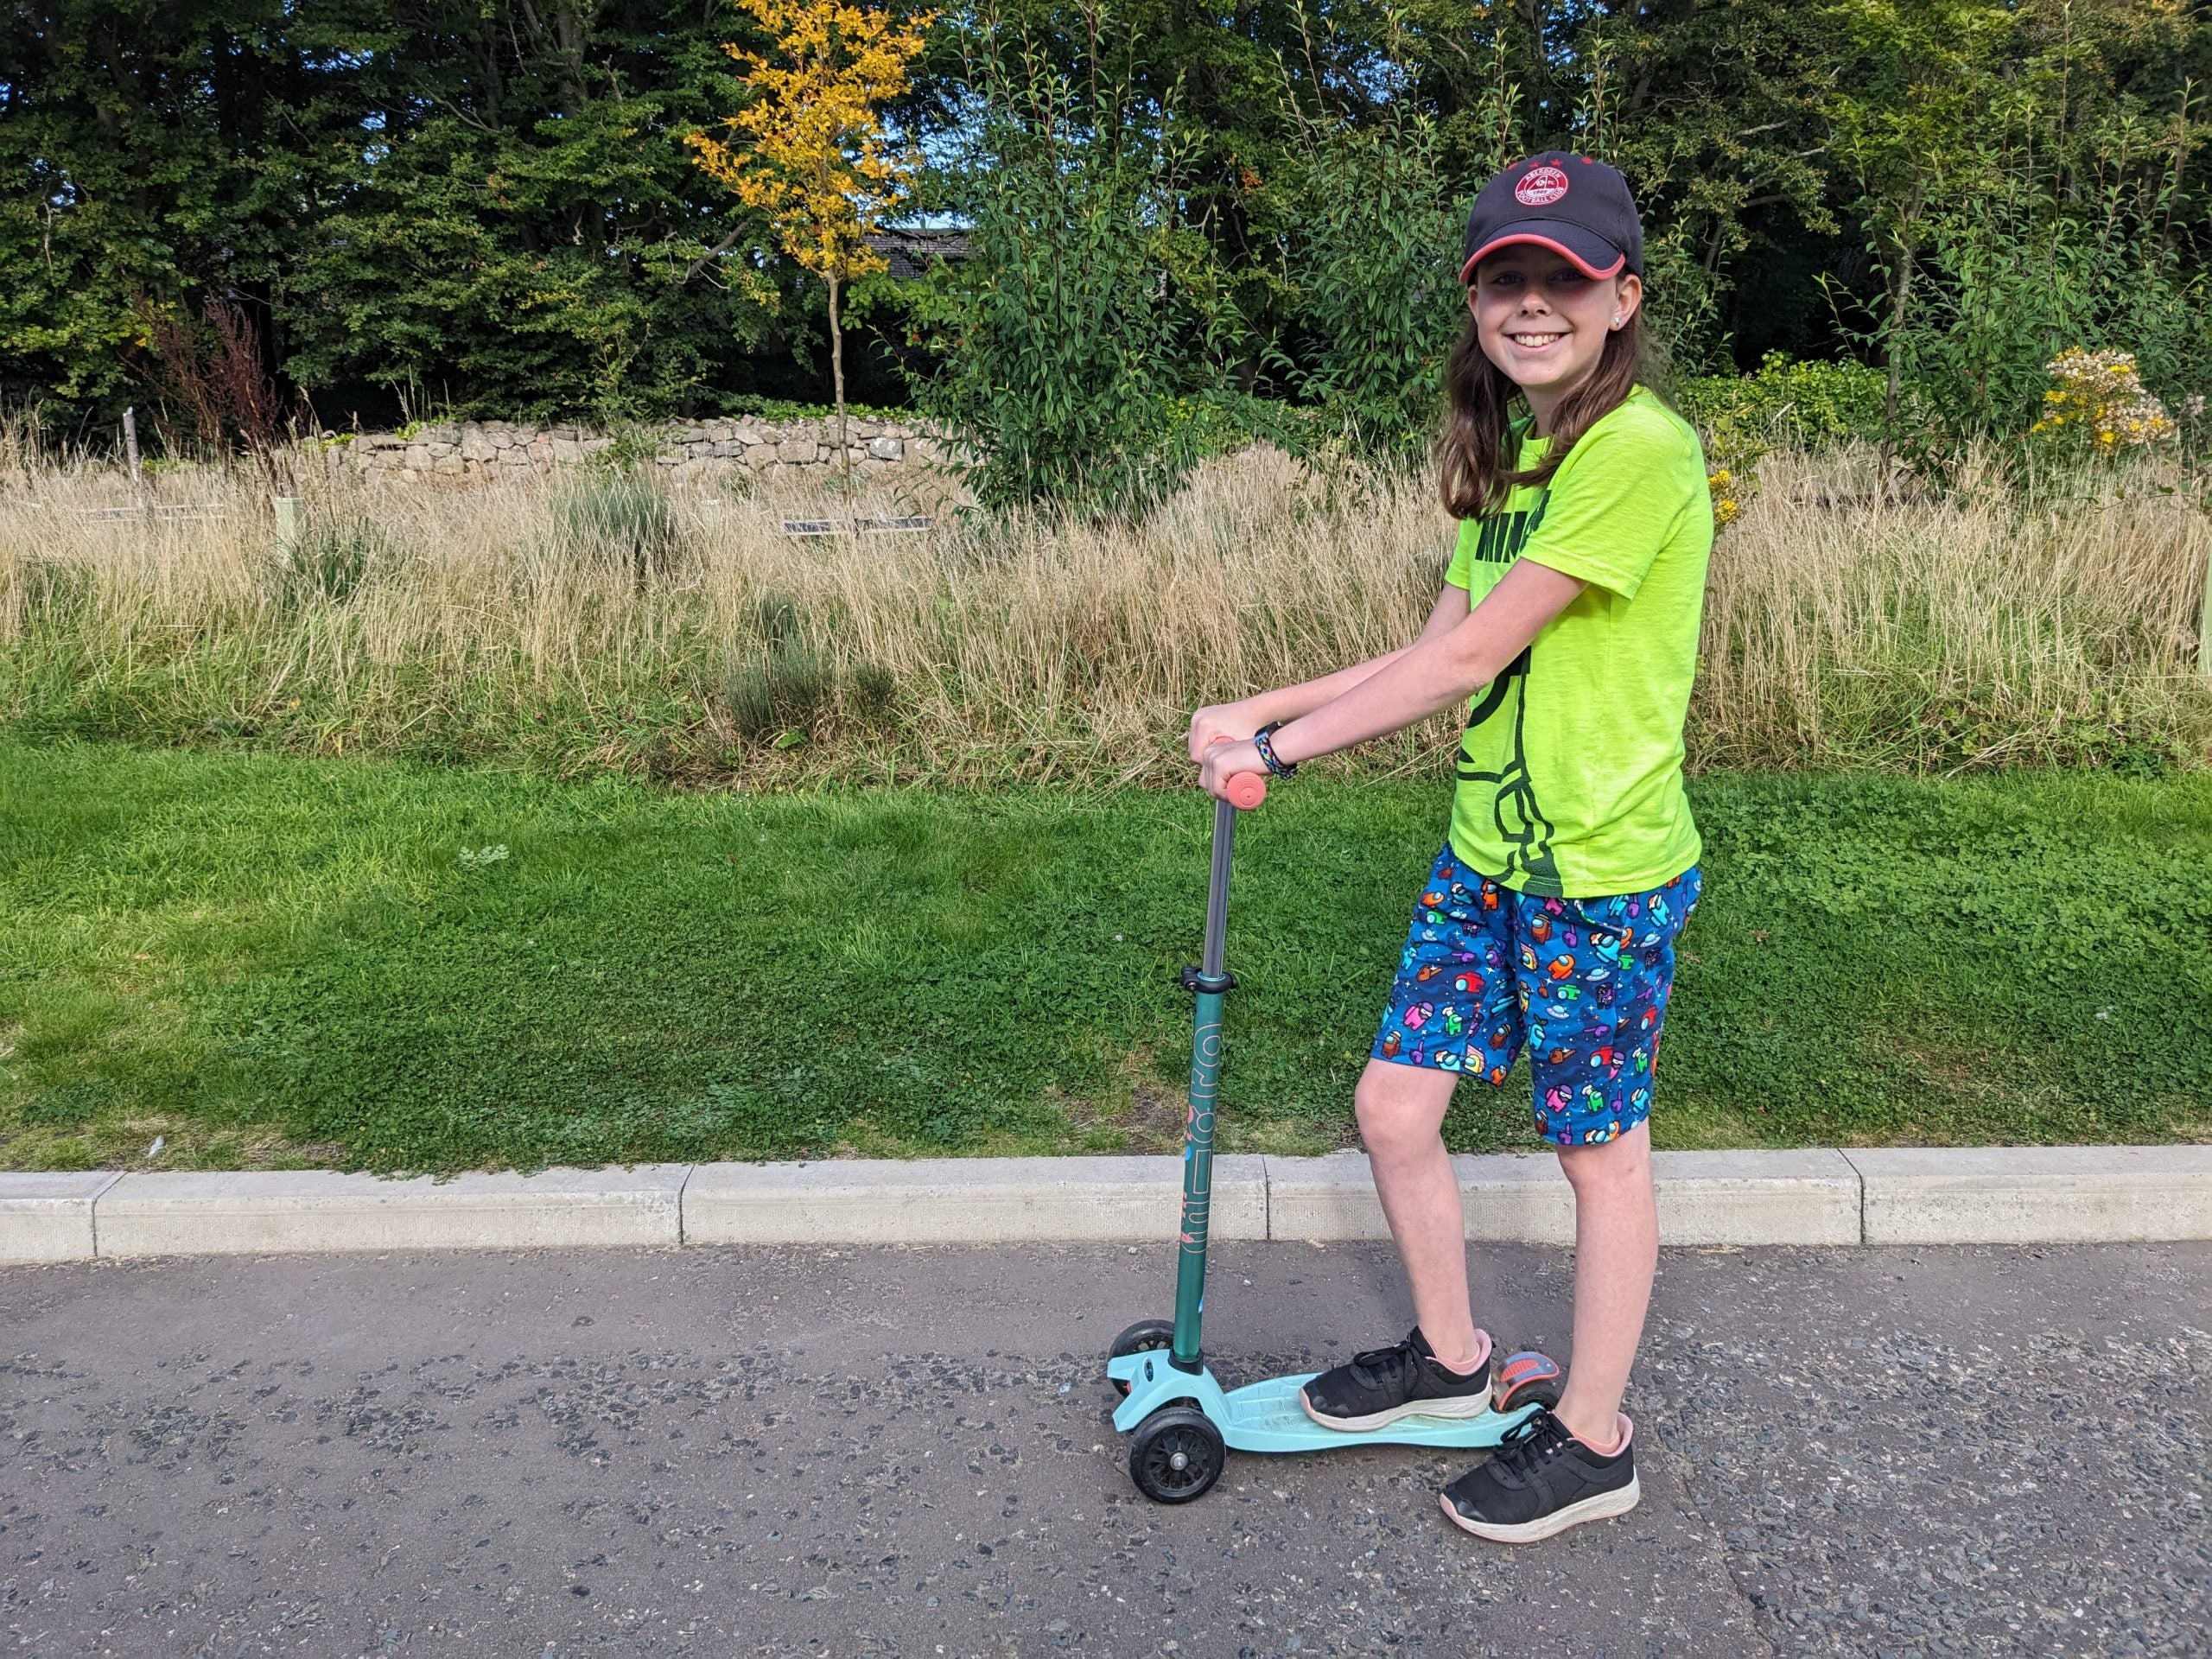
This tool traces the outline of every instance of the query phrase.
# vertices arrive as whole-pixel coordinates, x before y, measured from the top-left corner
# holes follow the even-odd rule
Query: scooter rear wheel
[[[1172,1320],[1147,1319],[1135,1322],[1117,1336],[1109,1348],[1109,1358],[1120,1358],[1143,1352],[1166,1351],[1172,1347],[1173,1334]],[[1125,1398],[1131,1390],[1126,1380],[1114,1379],[1113,1385],[1118,1394]]]
[[[1164,1503],[1182,1503],[1196,1499],[1211,1488],[1225,1467],[1226,1447],[1218,1429],[1203,1412],[1189,1405],[1171,1405],[1153,1412],[1136,1427],[1130,1440],[1129,1471],[1134,1483],[1149,1499]]]
[[[1560,1367],[1547,1356],[1535,1351],[1522,1351],[1506,1358],[1493,1370],[1492,1410],[1503,1414],[1533,1403],[1548,1408],[1556,1407],[1563,1393],[1564,1377]]]

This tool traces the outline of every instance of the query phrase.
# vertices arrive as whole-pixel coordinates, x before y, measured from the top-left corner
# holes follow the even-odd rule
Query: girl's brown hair
[[[1518,471],[1510,419],[1519,387],[1485,355],[1471,314],[1449,358],[1446,372],[1448,416],[1435,448],[1443,504],[1456,518],[1472,518],[1499,507],[1513,487],[1546,485],[1589,428],[1625,400],[1644,373],[1646,353],[1641,306],[1618,329],[1609,332],[1595,370],[1557,409],[1544,457],[1528,471]]]

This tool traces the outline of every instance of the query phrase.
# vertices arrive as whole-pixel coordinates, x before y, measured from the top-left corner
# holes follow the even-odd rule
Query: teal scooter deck
[[[1129,1393],[1116,1411],[1113,1422],[1119,1432],[1131,1432],[1156,1409],[1178,1401],[1192,1402],[1214,1423],[1229,1449],[1255,1452],[1303,1452],[1381,1443],[1477,1450],[1494,1446],[1540,1408],[1535,1402],[1505,1413],[1490,1412],[1468,1419],[1407,1417],[1376,1431],[1351,1432],[1325,1428],[1309,1417],[1299,1402],[1299,1392],[1318,1372],[1273,1377],[1230,1391],[1223,1389],[1207,1368],[1191,1374],[1175,1367],[1164,1350],[1109,1358],[1108,1377],[1128,1384]]]

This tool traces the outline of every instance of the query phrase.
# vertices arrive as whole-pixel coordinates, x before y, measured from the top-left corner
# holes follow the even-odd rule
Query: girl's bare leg
[[[1576,1247],[1572,1357],[1566,1388],[1556,1414],[1573,1434],[1597,1450],[1610,1450],[1618,1440],[1619,1408],[1643,1329],[1656,1270],[1658,1238],[1648,1125],[1640,1122],[1634,1129],[1604,1143],[1559,1149],[1560,1162],[1576,1194]]]
[[[1470,1371],[1488,1355],[1490,1340],[1474,1325],[1470,1306],[1461,1195],[1440,1133],[1457,1078],[1453,1073],[1370,1059],[1356,1090],[1356,1109],[1377,1191],[1409,1281],[1420,1329],[1440,1362],[1452,1371]]]

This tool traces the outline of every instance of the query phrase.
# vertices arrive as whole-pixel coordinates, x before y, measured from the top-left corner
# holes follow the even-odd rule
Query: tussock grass
[[[1142,524],[1103,526],[941,511],[929,534],[786,537],[785,517],[870,517],[912,510],[888,491],[849,501],[759,493],[721,503],[646,479],[578,474],[445,491],[315,478],[297,544],[280,547],[267,503],[248,480],[206,471],[165,474],[149,490],[156,516],[93,516],[137,499],[112,470],[41,463],[18,446],[0,498],[0,719],[21,734],[525,764],[561,776],[606,770],[686,781],[1154,781],[1180,778],[1179,734],[1192,706],[1315,672],[1403,641],[1433,598],[1453,531],[1421,480],[1318,474],[1264,448],[1211,464]],[[1888,472],[1871,450],[1769,456],[1758,493],[1718,544],[1690,741],[1699,767],[1867,766],[1933,771],[2050,761],[2155,771],[2212,759],[2212,692],[2197,670],[2195,626],[2212,530],[2198,504],[2146,473],[2067,475],[2020,486],[1971,464],[1935,492]],[[1389,771],[1423,765],[1451,739],[1443,720],[1370,751],[1363,764]]]
[[[1759,493],[1716,544],[1691,733],[1694,754],[1706,766],[1764,767],[1826,762],[1948,770],[2023,762],[2072,762],[2151,771],[2205,761],[2212,700],[2196,639],[2212,528],[2200,504],[2152,470],[2063,472],[2015,486],[1985,458],[1971,459],[1936,494],[1886,469],[1871,448],[1813,455],[1785,452],[1767,458]]]

